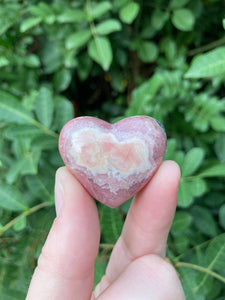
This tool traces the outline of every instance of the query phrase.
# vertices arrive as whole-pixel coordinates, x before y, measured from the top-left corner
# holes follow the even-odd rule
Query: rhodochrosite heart
[[[160,123],[151,117],[143,116],[134,116],[122,120],[114,124],[110,124],[97,118],[91,117],[78,117],[68,122],[63,128],[60,134],[59,145],[59,149],[63,160],[65,164],[70,171],[94,198],[110,207],[115,207],[123,203],[142,189],[151,178],[161,163],[166,150],[166,134]]]

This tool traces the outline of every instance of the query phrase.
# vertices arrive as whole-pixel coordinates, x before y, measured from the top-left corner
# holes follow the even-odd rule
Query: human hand
[[[100,233],[98,214],[95,202],[78,181],[69,173],[65,167],[59,169],[56,175],[55,196],[57,216],[53,224],[38,261],[38,265],[32,278],[26,300],[75,300],[109,300],[113,299],[122,300],[185,300],[185,298],[181,284],[174,268],[164,260],[165,256],[168,233],[174,216],[177,200],[177,192],[180,176],[179,166],[171,161],[167,161],[163,163],[147,186],[135,196],[127,216],[122,233],[114,248],[106,270],[106,274],[96,288],[93,294],[94,262],[98,252]]]

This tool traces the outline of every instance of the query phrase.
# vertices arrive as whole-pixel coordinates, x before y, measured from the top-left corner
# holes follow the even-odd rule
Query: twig
[[[50,202],[46,201],[47,202],[44,202],[33,207],[25,211],[18,216],[13,219],[5,225],[0,229],[0,236],[1,236],[17,222],[19,218],[21,218],[23,216],[27,216],[41,209],[50,205]]]
[[[187,56],[193,56],[197,54],[201,54],[200,53],[208,51],[213,49],[224,44],[225,44],[225,37],[222,38],[218,40],[208,44],[192,50],[188,51]]]
[[[205,273],[219,280],[224,283],[225,283],[225,278],[217,273],[216,273],[209,269],[201,266],[189,263],[182,262],[178,262],[173,265],[178,268],[180,267],[184,267],[193,269],[199,271],[203,273]]]

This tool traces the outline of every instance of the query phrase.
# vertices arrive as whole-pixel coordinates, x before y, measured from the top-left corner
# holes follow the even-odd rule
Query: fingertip
[[[57,169],[55,177],[57,181],[58,179],[64,188],[65,185],[68,189],[68,187],[72,187],[78,189],[80,192],[81,190],[85,193],[90,197],[90,196],[85,189],[72,173],[66,168],[68,167],[61,167]]]
[[[164,173],[166,169],[167,174],[168,174],[172,175],[175,180],[176,178],[179,184],[181,174],[180,165],[179,167],[178,163],[172,160],[168,160],[164,161],[161,165],[162,168],[163,166],[163,169]]]
[[[156,184],[157,188],[158,195],[160,195],[160,191],[164,193],[164,189],[168,189],[170,190],[172,189],[176,194],[179,186],[181,173],[179,165],[174,161],[170,160],[166,160],[168,161],[163,161],[156,172],[152,178],[144,188],[136,195],[135,199],[140,197],[142,198],[145,194],[149,194],[150,196],[149,189],[152,190],[152,189]]]
[[[179,165],[174,161],[172,160],[166,160],[165,162],[164,160],[155,174],[153,178],[157,176],[157,177],[161,177],[162,176],[165,178],[170,179],[174,181],[179,183],[180,179],[180,175],[181,173]]]
[[[56,170],[56,176],[61,173],[65,171],[68,171],[68,169],[64,166],[60,167]]]
[[[73,211],[75,205],[84,206],[82,211],[88,210],[91,206],[92,210],[96,210],[96,206],[95,202],[93,198],[76,178],[66,167],[61,167],[56,171],[55,180],[55,197],[56,211],[58,214],[58,201],[62,207],[69,206],[73,205]],[[63,201],[57,199],[61,197],[62,199],[63,197]],[[82,201],[77,201],[76,198],[77,199],[82,199]],[[64,202],[62,206],[61,202]],[[57,196],[60,195],[60,197]],[[75,200],[74,198],[76,196]]]

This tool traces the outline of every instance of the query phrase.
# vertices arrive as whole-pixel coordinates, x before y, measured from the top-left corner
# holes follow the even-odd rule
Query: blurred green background
[[[180,165],[182,174],[179,192],[178,207],[168,240],[167,257],[179,274],[188,300],[225,300],[225,107],[225,0],[160,0],[146,1],[140,0],[82,1],[55,0],[42,2],[38,1],[0,0],[0,192],[0,300],[24,299],[39,254],[55,215],[54,202],[54,178],[56,169],[63,164],[58,151],[58,136],[63,125],[75,116],[88,115],[98,117],[110,122],[115,122],[125,117],[144,114],[156,118],[164,124],[169,139],[165,159],[173,159]],[[116,209],[110,209],[98,203],[102,234],[99,255],[96,261],[95,283],[102,277],[112,247],[120,234],[130,201]]]

